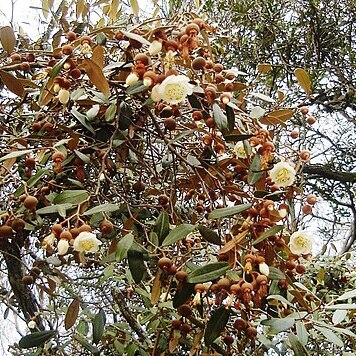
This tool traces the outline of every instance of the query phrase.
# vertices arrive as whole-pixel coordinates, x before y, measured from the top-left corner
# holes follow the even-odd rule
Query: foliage
[[[317,197],[306,193],[303,170],[310,158],[308,146],[291,146],[285,136],[296,121],[307,134],[312,127],[306,104],[310,101],[314,83],[307,70],[293,63],[293,80],[303,92],[288,98],[268,78],[274,67],[265,61],[254,71],[247,67],[248,74],[237,69],[229,58],[219,61],[219,41],[223,38],[220,31],[190,12],[164,19],[156,17],[139,22],[137,1],[130,2],[135,17],[127,16],[117,0],[101,5],[78,1],[75,7],[62,2],[56,11],[51,1],[43,1],[43,8],[53,12],[54,20],[38,44],[43,48],[38,49],[23,38],[17,38],[10,26],[1,29],[0,38],[3,49],[0,70],[2,86],[0,128],[2,134],[0,164],[1,185],[0,248],[13,297],[31,331],[12,347],[15,354],[29,348],[40,354],[126,354],[130,355],[185,354],[262,354],[271,348],[278,354],[286,351],[302,355],[321,347],[327,354],[355,350],[354,316],[356,292],[354,257],[351,253],[330,260],[311,257],[313,236],[301,228],[302,222],[296,214],[300,204],[304,212],[315,204]],[[92,24],[91,11],[101,12],[98,23]],[[46,43],[55,29],[52,43]]]

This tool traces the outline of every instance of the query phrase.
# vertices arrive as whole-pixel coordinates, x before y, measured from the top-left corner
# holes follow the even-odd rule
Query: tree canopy
[[[350,354],[356,349],[355,320],[356,277],[355,272],[355,157],[354,25],[355,8],[352,2],[330,4],[323,1],[264,1],[212,2],[152,1],[153,16],[143,18],[137,1],[79,1],[72,3],[42,0],[42,11],[48,27],[37,41],[27,37],[12,24],[0,27],[0,81],[2,88],[0,95],[0,242],[2,281],[0,300],[5,307],[5,319],[17,315],[23,319],[26,332],[9,347],[12,354],[204,355],[265,354]]]

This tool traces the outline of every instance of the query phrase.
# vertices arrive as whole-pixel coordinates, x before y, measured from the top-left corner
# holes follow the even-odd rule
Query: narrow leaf
[[[19,342],[19,346],[22,348],[28,348],[40,346],[53,337],[57,332],[56,330],[46,330],[48,331],[44,331],[34,332],[21,338]]]
[[[344,300],[351,299],[356,297],[356,289],[346,292],[337,298],[337,300]]]
[[[0,28],[0,39],[3,49],[9,54],[11,54],[13,51],[15,47],[16,43],[16,38],[13,30],[12,27],[8,26],[3,26],[5,27]]]
[[[199,233],[200,233],[203,238],[204,239],[209,242],[217,245],[221,245],[221,240],[217,232],[214,231],[210,229],[203,225],[199,225],[198,228]]]
[[[86,200],[87,199],[89,195],[87,191],[85,190],[65,190],[60,193],[53,199],[53,203],[56,204],[66,203],[79,204]]]
[[[251,204],[243,204],[235,206],[213,210],[209,215],[208,218],[211,219],[215,219],[230,216],[238,214],[248,209],[253,205]]]
[[[248,172],[247,181],[249,185],[254,185],[261,177],[263,173],[262,171],[261,173],[261,155],[256,153],[253,159]]]
[[[75,298],[71,303],[68,308],[66,313],[64,321],[65,329],[67,330],[71,328],[75,323],[78,317],[79,312],[80,304],[79,298]]]
[[[202,283],[206,282],[211,281],[218,278],[222,275],[226,273],[230,268],[229,264],[226,262],[213,262],[197,268],[195,270],[188,274],[187,280],[187,283]]]
[[[218,338],[228,322],[230,315],[231,310],[226,308],[225,306],[221,306],[220,308],[215,310],[212,315],[207,324],[204,337],[205,344],[208,346],[212,344],[216,338]]]
[[[267,238],[273,236],[279,232],[283,230],[284,226],[281,225],[277,225],[272,227],[259,236],[253,243],[253,245],[255,245],[261,242]]]
[[[116,256],[116,261],[120,261],[126,258],[128,250],[130,249],[132,245],[134,240],[134,236],[132,233],[128,233],[120,240],[116,247],[115,258]]]
[[[299,338],[294,334],[293,333],[289,333],[288,336],[289,341],[293,350],[295,355],[298,356],[308,356],[309,354],[305,347],[304,346],[301,342]]]
[[[96,63],[89,59],[84,59],[82,63],[83,66],[88,76],[91,81],[97,88],[97,89],[101,91],[106,98],[108,98],[110,94],[110,87],[108,82],[106,78],[103,73],[103,71]]]
[[[269,333],[275,335],[273,334],[277,334],[280,332],[285,331],[291,328],[295,323],[295,319],[293,318],[281,318],[283,319],[277,318],[271,318],[273,319],[264,320],[260,323],[263,325],[266,325],[270,327],[269,329]]]
[[[2,70],[0,70],[0,76],[3,82],[8,89],[13,93],[21,97],[23,96],[25,92],[24,87],[21,81],[13,75]]]
[[[159,216],[154,226],[154,231],[157,235],[158,236],[159,244],[162,244],[163,240],[166,238],[169,233],[169,217],[167,212],[166,211],[162,211]]]
[[[185,237],[190,233],[196,228],[196,226],[191,224],[182,224],[177,226],[172,230],[169,233],[163,241],[161,246],[165,246],[170,245],[180,240]]]
[[[282,280],[286,278],[285,274],[278,269],[274,267],[270,266],[269,269],[269,273],[268,277],[273,280]]]
[[[93,343],[96,344],[100,341],[103,335],[106,322],[106,316],[104,311],[102,310],[100,310],[95,316],[93,322]]]
[[[129,267],[131,274],[135,282],[136,283],[140,283],[145,273],[146,269],[144,262],[144,259],[143,252],[138,250],[134,248],[130,248],[127,252]]]
[[[116,211],[120,209],[120,206],[115,204],[107,203],[109,204],[102,204],[94,207],[86,211],[83,215],[88,216],[88,215],[92,215],[97,213],[104,212],[106,213]]]
[[[296,68],[298,69],[295,69],[294,73],[298,81],[298,82],[304,91],[309,95],[311,92],[311,83],[309,75],[305,70],[301,68]]]

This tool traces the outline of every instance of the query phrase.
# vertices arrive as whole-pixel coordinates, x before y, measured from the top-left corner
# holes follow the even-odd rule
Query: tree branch
[[[312,174],[318,176],[316,177],[321,177],[345,183],[356,183],[356,173],[348,172],[336,171],[331,169],[330,166],[326,165],[316,164],[312,164],[314,165],[306,165],[303,169],[303,173]]]

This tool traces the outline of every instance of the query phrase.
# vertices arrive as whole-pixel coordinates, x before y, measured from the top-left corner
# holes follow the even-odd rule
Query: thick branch
[[[332,170],[329,166],[325,165],[313,164],[315,165],[306,165],[303,170],[304,173],[316,175],[317,177],[321,177],[345,183],[356,183],[356,173],[349,172],[345,172]]]

